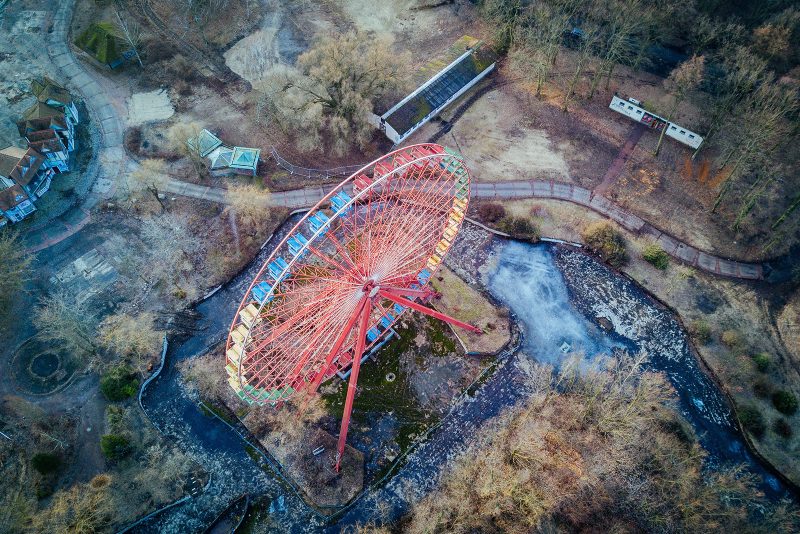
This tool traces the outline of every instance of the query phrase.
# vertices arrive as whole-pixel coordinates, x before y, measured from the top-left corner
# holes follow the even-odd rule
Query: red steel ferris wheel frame
[[[338,369],[351,368],[336,458],[337,471],[342,457],[361,361],[367,347],[375,345],[408,308],[477,332],[481,330],[418,303],[435,295],[426,285],[454,240],[465,217],[469,196],[469,174],[460,157],[436,144],[418,144],[396,150],[357,170],[312,207],[279,243],[250,284],[232,322],[226,349],[226,368],[231,386],[243,400],[260,404],[281,402],[300,389],[314,395],[321,383]],[[302,233],[308,227],[314,233],[307,240]],[[330,204],[333,213],[330,217],[322,210]],[[287,262],[282,258],[288,249],[293,257]],[[318,263],[302,260],[310,254]],[[353,239],[342,244],[341,236]],[[283,293],[281,288],[295,284]]]

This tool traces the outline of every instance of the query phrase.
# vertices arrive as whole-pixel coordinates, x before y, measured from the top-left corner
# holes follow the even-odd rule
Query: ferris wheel
[[[421,144],[399,149],[363,167],[334,188],[297,223],[269,256],[249,287],[235,315],[226,346],[226,368],[229,383],[241,400],[251,404],[279,404],[300,392],[315,393],[323,381],[350,372],[335,467],[339,471],[361,363],[388,334],[401,315],[412,309],[478,333],[480,329],[442,314],[423,304],[436,294],[428,284],[459,231],[468,206],[470,178],[461,156],[437,144]]]

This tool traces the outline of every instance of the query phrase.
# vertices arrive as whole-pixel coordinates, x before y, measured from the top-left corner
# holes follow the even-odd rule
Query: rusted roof
[[[37,119],[53,117],[62,117],[64,116],[63,112],[42,102],[36,102],[23,113],[23,118],[28,120],[33,119]]]
[[[28,197],[24,190],[18,185],[16,184],[0,192],[0,209],[7,211],[12,209],[22,202],[28,199]]]
[[[64,116],[53,116],[51,117],[47,117],[35,119],[23,120],[17,122],[18,130],[21,136],[27,137],[28,133],[38,131],[49,129],[67,130],[68,128]]]
[[[39,101],[45,103],[50,99],[65,105],[72,103],[72,98],[69,92],[63,86],[46,76],[41,80],[32,80],[31,85],[32,91]]]

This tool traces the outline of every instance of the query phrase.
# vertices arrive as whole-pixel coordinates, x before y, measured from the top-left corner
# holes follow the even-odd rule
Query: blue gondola
[[[315,233],[322,229],[321,235],[322,234],[326,233],[329,228],[329,223],[330,219],[325,213],[321,212],[317,212],[309,217],[308,221],[312,231]]]
[[[380,331],[376,328],[378,327],[372,327],[371,329],[367,331],[367,338],[369,342],[373,342],[376,338],[377,339],[380,334]]]
[[[333,211],[339,213],[346,213],[352,210],[352,204],[348,205],[348,203],[352,200],[350,196],[343,191],[341,191],[335,195],[331,199],[331,203]]]
[[[386,312],[388,313],[382,317],[380,321],[381,326],[382,325],[384,329],[388,329],[394,320],[395,316],[390,312]]]
[[[427,283],[431,275],[430,271],[427,269],[422,269],[418,275],[418,279],[421,285],[422,284],[423,285]]]
[[[263,281],[253,287],[252,292],[253,297],[261,304],[264,304],[265,302],[269,302],[273,299],[273,295],[271,291],[271,286],[267,282]]]
[[[296,257],[300,254],[303,247],[308,241],[301,233],[297,233],[291,237],[287,241],[288,247],[291,254]],[[303,251],[302,254],[305,255],[306,251]]]
[[[268,271],[273,280],[277,282],[281,281],[289,276],[288,268],[288,264],[283,258],[279,257],[272,262],[268,265]],[[285,269],[287,271],[282,275],[280,274],[284,272]]]

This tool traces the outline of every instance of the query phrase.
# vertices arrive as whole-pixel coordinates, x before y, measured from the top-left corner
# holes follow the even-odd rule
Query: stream
[[[239,435],[219,419],[204,415],[182,386],[176,362],[201,354],[226,337],[232,315],[249,284],[274,246],[300,217],[291,217],[243,271],[195,308],[199,315],[194,334],[171,342],[163,372],[144,390],[143,405],[154,426],[184,449],[211,475],[207,491],[138,525],[132,532],[199,532],[243,492],[273,499],[285,495],[286,513],[272,517],[270,529],[293,532],[338,531],[344,526],[371,521],[393,521],[406,513],[417,498],[433,488],[446,458],[452,458],[485,421],[525,397],[524,365],[530,358],[555,366],[578,351],[588,362],[615,349],[649,352],[649,369],[665,373],[677,392],[677,407],[695,430],[708,453],[708,469],[728,463],[745,463],[759,478],[761,489],[774,498],[784,495],[785,489],[747,450],[722,394],[700,367],[686,336],[675,317],[630,281],[586,255],[564,247],[493,239],[488,246],[489,259],[475,277],[496,299],[508,306],[522,328],[521,347],[500,358],[497,368],[472,396],[455,405],[438,428],[408,456],[405,463],[386,484],[368,489],[330,524],[293,493],[290,487],[250,458]],[[456,246],[448,259],[463,256],[477,266],[475,247]],[[602,316],[614,329],[608,332],[599,326],[597,318]]]

